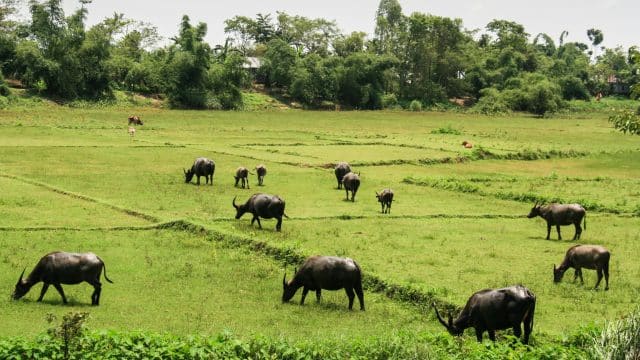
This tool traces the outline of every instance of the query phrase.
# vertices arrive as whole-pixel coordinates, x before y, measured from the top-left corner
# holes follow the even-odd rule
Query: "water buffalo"
[[[379,195],[376,191],[376,196],[382,207],[382,213],[390,213],[390,210],[394,195],[393,190],[389,189],[383,189]]]
[[[349,200],[349,192],[350,190],[352,195],[351,198],[351,202],[355,201],[355,196],[360,185],[360,180],[359,175],[352,172],[348,172],[350,173],[345,174],[342,180],[346,194],[346,200]]]
[[[439,321],[452,335],[458,336],[462,334],[466,328],[474,327],[478,342],[482,341],[483,332],[488,331],[490,340],[495,341],[495,330],[500,330],[512,328],[515,336],[520,337],[522,332],[520,324],[524,323],[524,344],[528,344],[529,336],[533,328],[533,324],[536,300],[535,295],[528,289],[521,285],[498,289],[486,289],[478,291],[471,296],[463,309],[454,321],[449,313],[448,322],[444,321],[438,312],[434,302],[433,306]]]
[[[242,167],[238,167],[236,171],[236,175],[234,176],[235,180],[235,185],[233,186],[237,187],[240,180],[241,180],[241,185],[244,190],[245,186],[250,189],[249,185],[248,176],[249,172],[247,168],[240,166]]]
[[[580,224],[584,217],[584,227],[586,231],[586,211],[580,204],[551,204],[544,206],[540,205],[536,202],[527,217],[532,218],[539,216],[546,220],[547,224],[547,235],[546,239],[549,240],[551,228],[555,224],[557,231],[559,240],[562,240],[560,232],[560,225],[575,225],[575,232],[573,240],[579,239],[582,232]]]
[[[211,159],[200,157],[195,160],[190,170],[184,169],[185,183],[190,183],[194,175],[197,177],[197,185],[200,185],[200,177],[205,175],[206,184],[210,182],[211,185],[213,185],[213,177],[215,169],[215,163]]]
[[[606,284],[605,290],[608,290],[609,268],[610,252],[605,248],[601,246],[591,245],[574,245],[566,253],[565,257],[561,264],[556,268],[555,263],[553,269],[554,279],[554,283],[560,282],[565,272],[569,268],[575,268],[574,281],[579,277],[582,284],[584,283],[581,268],[596,269],[598,278],[595,287],[597,289],[604,273]]]
[[[89,283],[94,287],[94,291],[91,297],[92,305],[99,305],[101,290],[100,276],[104,267],[104,277],[108,282],[113,283],[106,275],[106,267],[101,259],[93,253],[79,253],[53,252],[43,256],[33,270],[26,279],[22,279],[26,269],[22,272],[18,281],[15,286],[13,297],[14,300],[21,299],[36,283],[43,281],[43,286],[40,295],[37,301],[41,302],[50,284],[53,285],[61,296],[64,304],[68,304],[62,288],[60,284],[78,284],[84,281]]]
[[[128,125],[143,125],[143,123],[141,119],[137,116],[129,116],[128,119]]]
[[[255,169],[256,169],[258,180],[258,184],[259,186],[263,186],[263,183],[264,177],[267,173],[267,170],[265,165],[264,164],[261,164],[257,165]]]
[[[352,171],[348,163],[344,162],[340,162],[335,166],[335,170],[334,171],[337,181],[338,185],[338,189],[339,189],[343,188],[342,187],[343,176]]]
[[[282,301],[287,302],[292,298],[300,287],[304,287],[303,288],[300,304],[303,305],[307,293],[311,290],[316,292],[316,298],[319,303],[321,294],[321,289],[330,290],[338,290],[344,288],[349,299],[349,310],[352,310],[355,294],[358,296],[361,311],[365,311],[365,307],[362,287],[361,270],[358,264],[353,259],[328,256],[310,256],[304,263],[300,269],[296,271],[292,280],[286,282],[286,271],[283,280],[283,290]]]
[[[246,212],[253,214],[251,222],[252,226],[256,219],[260,228],[261,228],[260,217],[266,219],[277,218],[276,230],[281,232],[282,217],[289,217],[284,213],[285,209],[285,201],[277,195],[273,195],[261,193],[257,193],[250,197],[245,204],[237,205],[235,202],[236,197],[235,196],[232,203],[237,212],[235,219],[240,219]]]

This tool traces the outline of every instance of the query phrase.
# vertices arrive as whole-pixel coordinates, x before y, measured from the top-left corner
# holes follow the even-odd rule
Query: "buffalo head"
[[[435,310],[436,314],[437,317],[439,321],[447,330],[451,335],[458,336],[462,335],[464,331],[465,330],[457,327],[456,327],[453,321],[451,314],[448,315],[448,322],[445,322],[440,315],[438,311],[435,303],[431,304]]]
[[[554,263],[553,269],[554,279],[554,283],[558,283],[562,280],[564,273],[565,272],[560,269],[556,268],[556,266]]]
[[[234,208],[235,208],[237,212],[235,218],[236,219],[240,219],[246,212],[246,210],[245,205],[238,205],[234,202],[237,196],[233,198],[232,204]]]
[[[289,301],[295,294],[297,290],[297,288],[286,281],[286,269],[283,278],[283,289],[282,302],[284,303]],[[294,274],[297,273],[297,268],[295,271],[294,269]]]
[[[533,218],[540,215],[541,213],[540,211],[541,205],[537,204],[539,203],[537,201],[532,208],[530,212],[527,216],[529,218]]]
[[[26,271],[26,267],[21,274],[15,286],[14,292],[12,296],[13,300],[17,300],[23,297],[30,289],[30,287],[26,285],[25,281],[23,279],[24,272]]]
[[[195,174],[195,172],[191,169],[189,170],[183,169],[185,177],[185,183],[190,183],[192,179]]]

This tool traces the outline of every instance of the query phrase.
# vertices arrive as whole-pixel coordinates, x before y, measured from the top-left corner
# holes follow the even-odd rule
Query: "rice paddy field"
[[[479,289],[524,284],[538,296],[533,342],[553,342],[585,326],[599,326],[622,317],[637,308],[640,285],[640,139],[612,130],[605,113],[542,119],[518,115],[494,118],[451,113],[270,111],[266,112],[209,112],[154,109],[78,109],[46,104],[0,111],[0,294],[0,337],[32,338],[47,330],[47,314],[62,315],[70,311],[90,312],[89,328],[208,336],[227,331],[240,338],[263,336],[294,341],[336,340],[445,332],[427,304],[387,290],[396,287],[452,307],[462,307],[470,295]],[[587,226],[579,243],[603,245],[611,251],[610,291],[594,290],[596,271],[584,270],[585,285],[574,283],[571,269],[560,284],[553,284],[552,268],[575,243],[572,226],[562,227],[563,241],[552,231],[551,240],[545,240],[547,226],[541,218],[526,219],[534,199],[581,203],[587,207]],[[54,288],[38,304],[39,284],[19,302],[9,298],[22,268],[28,273],[42,255],[55,250],[96,253],[104,260],[113,284],[104,283],[100,307],[90,307],[90,285],[63,286],[70,301],[65,307]],[[283,269],[290,275],[304,257],[316,254],[346,256],[358,261],[364,272],[366,312],[348,311],[345,293],[325,291],[318,305],[311,295],[301,307],[298,293],[290,303],[281,303]],[[231,199],[246,200],[255,192],[278,194],[287,202],[282,232],[275,232],[275,220],[262,220],[263,229],[250,225],[250,214],[237,221]],[[362,178],[355,202],[345,201],[345,191],[337,190],[333,164],[347,160]],[[216,165],[213,186],[185,184],[183,172],[199,156],[212,158]],[[239,165],[252,169],[262,162],[269,169],[263,186],[258,186],[256,176],[250,176],[251,190],[234,187],[234,171]],[[390,214],[382,214],[374,192],[391,187],[396,195]],[[144,120],[133,138],[128,135],[126,118],[133,112]],[[466,150],[460,143],[470,141],[475,147]],[[476,341],[470,329],[464,339]]]

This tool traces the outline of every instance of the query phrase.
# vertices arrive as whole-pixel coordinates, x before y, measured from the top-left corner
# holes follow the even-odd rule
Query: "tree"
[[[171,106],[182,108],[205,108],[207,103],[208,85],[208,73],[212,51],[209,46],[204,40],[207,30],[206,23],[200,23],[195,27],[191,25],[189,17],[185,14],[181,20],[179,35],[173,38],[174,44],[169,50],[167,61],[163,71],[167,82],[166,92]]]
[[[587,30],[587,35],[592,45],[592,49],[589,53],[589,55],[593,55],[594,57],[596,56],[596,52],[597,46],[601,44],[603,42],[604,38],[602,31],[598,29],[597,29],[592,28]]]
[[[397,0],[381,0],[378,7],[375,20],[376,24],[375,31],[375,46],[377,54],[382,54],[397,53],[399,42],[404,25],[404,17],[401,6]]]

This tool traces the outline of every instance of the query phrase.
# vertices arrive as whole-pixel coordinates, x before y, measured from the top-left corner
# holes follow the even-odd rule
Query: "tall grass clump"
[[[608,323],[599,335],[594,336],[594,344],[593,351],[594,357],[598,359],[615,360],[633,360],[640,359],[640,306],[636,310],[623,319],[618,321]]]

